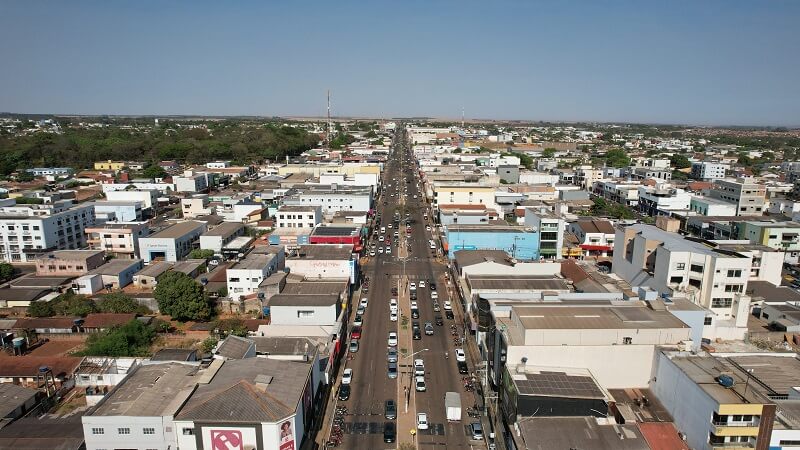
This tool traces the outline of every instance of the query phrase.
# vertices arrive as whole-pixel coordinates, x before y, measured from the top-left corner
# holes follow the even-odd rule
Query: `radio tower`
[[[331,109],[330,104],[330,90],[328,90],[327,93],[327,136],[326,136],[328,148],[330,148],[331,139],[330,138],[332,126],[331,125],[331,118],[330,113]]]
[[[464,128],[464,109],[462,106],[461,123],[461,127],[463,131]]]

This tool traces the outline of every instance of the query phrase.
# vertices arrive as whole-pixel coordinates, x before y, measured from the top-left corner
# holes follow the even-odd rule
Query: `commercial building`
[[[774,402],[757,394],[757,383],[746,373],[742,373],[720,359],[712,357],[665,351],[658,355],[657,366],[650,388],[673,417],[677,428],[685,437],[687,444],[694,449],[718,450],[741,449],[768,449],[777,410]]]
[[[120,161],[115,161],[110,160],[106,161],[102,161],[94,162],[94,170],[111,171],[117,172],[122,170],[126,168],[127,166],[126,162]]]
[[[495,200],[495,187],[478,185],[468,185],[460,184],[456,185],[443,183],[441,184],[435,184],[433,188],[433,207],[438,208],[444,205],[469,205],[478,204],[483,205],[488,209],[493,209],[500,214],[500,209]]]
[[[137,202],[141,202],[145,209],[150,208],[155,209],[158,203],[158,199],[159,191],[154,189],[146,190],[124,190],[112,190],[104,191],[107,200],[113,202],[129,202],[133,201]],[[126,187],[132,185],[121,185]]]
[[[522,260],[538,260],[540,256],[539,250],[540,238],[538,229],[535,233],[531,227],[504,225],[468,225],[454,224],[444,228],[445,233],[443,242],[449,258],[453,259],[455,251],[464,250],[503,250],[514,258]]]
[[[352,284],[358,272],[357,267],[357,262],[353,257],[353,247],[348,245],[316,244],[314,245],[299,245],[298,249],[287,253],[285,265],[289,270],[291,274],[301,275],[308,279],[350,279]]]
[[[139,239],[149,235],[149,228],[145,222],[139,223],[116,223],[112,224],[108,223],[102,226],[98,226],[86,228],[87,240],[90,247],[95,250],[102,250],[108,255],[116,258],[129,259],[133,259],[138,257]]]
[[[314,228],[309,237],[309,243],[314,244],[337,244],[353,246],[353,252],[360,252],[363,247],[362,240],[365,229],[359,226],[335,225],[328,226],[324,225],[319,225]]]
[[[367,211],[372,209],[372,188],[368,187],[348,186],[344,187],[336,185],[306,185],[301,188],[294,188],[288,191],[283,201],[283,205],[296,206],[300,206],[317,205],[321,207],[324,215],[331,215],[340,210],[346,210]]]
[[[242,260],[227,269],[227,290],[230,297],[235,299],[242,296],[258,293],[260,284],[279,269],[279,263],[282,259],[282,255],[271,253],[267,254],[263,253],[250,253]]]
[[[196,365],[173,362],[167,362],[138,366],[104,398],[94,407],[82,416],[82,421],[87,450],[97,450],[115,448],[157,449],[162,450],[177,448],[180,432],[175,429],[174,418],[192,394],[197,384],[203,380],[203,371]]]
[[[611,223],[606,220],[579,220],[568,225],[569,231],[577,237],[582,253],[583,257],[598,256],[606,257],[611,255],[613,251],[616,231]]]
[[[634,286],[648,286],[665,296],[684,297],[708,310],[703,338],[741,339],[746,331],[751,298],[745,294],[753,265],[753,257],[751,253],[726,250],[708,242],[686,239],[675,233],[665,231],[650,225],[638,224],[617,230],[615,241],[616,245],[613,261],[614,272]]]
[[[684,211],[689,210],[690,205],[691,195],[682,189],[678,189],[666,184],[661,184],[654,187],[648,186],[640,186],[638,189],[638,210],[642,215],[654,217],[661,215],[665,215],[669,216],[673,211]]]
[[[467,225],[475,225],[486,224],[493,220],[497,220],[499,217],[497,211],[493,209],[489,209],[484,205],[479,204],[465,205],[452,204],[442,206],[438,209],[439,223],[444,226],[456,224]]]
[[[248,358],[240,360],[226,360],[214,375],[199,382],[197,388],[175,418],[174,425],[177,438],[177,448],[184,450],[227,448],[230,442],[239,442],[241,448],[266,449],[299,449],[310,434],[309,426],[316,412],[314,399],[320,382],[312,377],[312,366],[311,362],[285,361],[269,358]]]
[[[729,202],[709,197],[703,196],[692,195],[689,208],[692,211],[703,216],[737,216],[737,205]]]
[[[690,176],[695,179],[705,181],[709,181],[721,179],[724,179],[726,175],[727,164],[712,162],[693,162],[691,165],[691,171]]]
[[[534,240],[538,240],[538,253],[539,259],[561,259],[564,239],[565,222],[562,218],[545,208],[526,207],[524,223],[530,230],[534,236]]]
[[[175,262],[187,256],[193,248],[194,243],[198,241],[201,234],[206,231],[206,223],[195,221],[184,221],[173,225],[161,231],[139,240],[141,258],[147,263],[154,260],[161,260]]]
[[[332,326],[338,323],[343,310],[343,306],[348,298],[349,283],[345,280],[333,282],[315,281],[305,281],[297,283],[286,283],[282,292],[271,297],[268,302],[270,313],[271,323],[278,325],[307,325]]]
[[[215,207],[209,205],[210,203],[209,198],[207,194],[195,194],[190,197],[181,199],[181,209],[183,217],[189,219],[214,214],[216,210]]]
[[[768,221],[745,221],[740,223],[738,230],[738,239],[746,239],[753,243],[760,244],[778,250],[785,252],[785,262],[793,264],[797,264],[800,260],[800,223],[792,221],[790,222],[782,222],[772,220]]]
[[[208,250],[212,250],[219,255],[223,255],[226,248],[230,247],[238,247],[231,249],[237,252],[242,245],[234,242],[240,237],[243,237],[245,232],[244,224],[239,223],[225,222],[202,234],[199,238],[199,244],[201,249]],[[242,241],[245,245],[252,242],[252,238],[246,237]],[[235,254],[228,256],[235,256]]]
[[[183,176],[173,178],[177,192],[187,192],[194,193],[207,191],[210,184],[208,174],[204,173],[192,173],[191,171],[187,171]]]
[[[593,183],[592,188],[592,193],[605,199],[611,201],[630,207],[636,207],[638,203],[638,189],[641,183],[635,182],[619,182],[611,180],[601,180]]]
[[[36,272],[37,276],[78,276],[83,275],[105,263],[105,255],[103,251],[89,250],[58,250],[39,256],[36,260]]]
[[[278,209],[275,215],[276,221],[276,228],[306,228],[310,230],[322,222],[322,207],[319,205],[308,205],[304,206],[300,205],[296,206],[282,205]]]
[[[737,215],[761,215],[765,209],[766,201],[766,189],[764,185],[756,183],[752,178],[739,178],[737,179],[729,179],[715,180],[712,189],[709,191],[708,196],[725,201],[737,204]]]
[[[95,216],[94,209],[90,206],[77,206],[58,212],[36,211],[32,208],[18,207],[13,208],[13,213],[6,208],[0,208],[0,252],[3,260],[7,262],[31,262],[35,260],[37,255],[45,251],[61,249],[76,249],[84,247],[86,243],[85,229],[95,224]]]
[[[98,221],[125,222],[133,222],[143,220],[145,207],[143,201],[98,201],[87,205],[93,205],[96,217]]]

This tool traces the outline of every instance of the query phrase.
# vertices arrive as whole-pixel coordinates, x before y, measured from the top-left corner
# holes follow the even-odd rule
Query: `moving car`
[[[456,358],[457,361],[466,362],[466,358],[465,355],[464,350],[460,348],[456,348],[454,351]]]
[[[394,422],[384,422],[383,437],[385,443],[394,443],[396,439],[396,427]]]
[[[467,374],[469,373],[467,363],[463,361],[457,361],[457,365],[459,373],[462,374]]]
[[[353,376],[353,369],[351,368],[347,368],[343,371],[342,380],[342,384],[351,384]]]
[[[425,288],[425,280],[420,280],[419,283],[419,288]]]
[[[416,284],[415,282],[411,282],[409,285],[409,289],[412,291],[416,290],[417,288]]]
[[[435,324],[438,326],[443,326],[444,321],[443,320],[442,316],[437,314],[435,317]]]
[[[416,377],[415,378],[415,390],[418,392],[422,392],[426,391],[426,387],[425,380],[424,376],[418,376]]]
[[[434,330],[433,326],[430,322],[426,322],[424,327],[425,333],[426,335],[430,335],[429,336],[434,334]]]
[[[432,282],[428,284],[431,291],[436,291],[436,283]]]
[[[439,296],[437,291],[432,291],[431,294],[431,299],[434,300],[438,300]]]
[[[444,303],[444,308],[447,312],[447,310],[452,310],[452,306],[450,301],[448,300],[447,299]]]
[[[454,315],[452,310],[449,310],[445,312],[445,316],[448,320],[452,320],[454,319]]]
[[[397,415],[397,406],[394,400],[385,400],[384,413],[385,419],[392,420],[396,419]]]

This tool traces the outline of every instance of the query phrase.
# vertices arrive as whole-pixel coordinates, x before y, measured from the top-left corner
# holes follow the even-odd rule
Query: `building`
[[[274,254],[254,253],[250,253],[242,260],[227,269],[227,290],[230,297],[234,299],[259,292],[259,287],[262,282],[279,269],[278,263],[281,259],[281,255]]]
[[[337,324],[348,296],[348,283],[345,279],[337,282],[305,281],[297,283],[286,283],[282,292],[271,297],[268,302],[270,313],[271,323],[278,325],[308,325],[331,326]]]
[[[653,217],[661,215],[665,215],[669,216],[673,211],[684,211],[689,210],[692,195],[682,189],[678,189],[666,184],[652,186],[640,186],[638,189],[638,209],[641,214]]]
[[[620,182],[609,180],[600,180],[592,184],[592,193],[607,200],[615,202],[630,207],[636,207],[638,203],[638,196],[640,184],[637,182]]]
[[[36,261],[36,272],[37,276],[81,276],[99,267],[105,263],[105,254],[103,251],[91,250],[60,250],[41,255]]]
[[[94,407],[81,417],[87,450],[97,450],[113,448],[141,448],[165,450],[176,447],[180,433],[175,429],[174,418],[192,394],[197,384],[203,380],[203,372],[196,365],[173,362],[167,362],[138,366],[104,398]]]
[[[144,267],[141,259],[119,259],[117,260],[112,260],[91,271],[86,275],[76,280],[76,284],[83,280],[88,281],[88,285],[92,285],[91,278],[98,278],[102,287],[114,289],[121,289],[133,282],[133,278],[136,273]],[[93,292],[87,293],[87,295],[91,295],[97,292],[95,289]]]
[[[606,257],[612,255],[616,233],[616,231],[611,223],[606,220],[579,220],[568,225],[568,230],[578,238],[579,245],[582,251],[583,257],[598,256]]]
[[[99,161],[94,163],[94,170],[105,171],[112,171],[117,172],[123,170],[128,166],[125,162],[108,160],[109,161]]]
[[[181,209],[183,218],[189,219],[214,214],[216,210],[215,207],[209,205],[210,202],[207,194],[195,194],[190,197],[181,199]]]
[[[703,196],[692,195],[689,208],[692,211],[703,216],[737,216],[737,205],[729,202],[709,197]]]
[[[208,250],[212,250],[219,255],[223,255],[223,250],[240,237],[244,237],[245,230],[244,225],[240,223],[226,222],[202,234],[199,238],[199,244],[201,249]],[[253,238],[245,237],[246,244],[251,243]],[[236,244],[235,247],[241,247],[241,244]]]
[[[505,367],[512,372],[529,360],[536,365],[565,368],[588,369],[601,387],[609,389],[616,388],[647,387],[652,374],[655,357],[660,346],[691,345],[691,328],[665,309],[655,309],[643,301],[616,302],[599,300],[591,301],[563,301],[552,303],[527,303],[523,306],[511,302],[509,307],[501,306],[503,300],[494,300],[492,307],[492,322],[484,344],[491,379],[498,385]]]
[[[749,377],[714,357],[664,351],[658,355],[657,366],[650,388],[673,417],[677,428],[685,437],[687,443],[692,449],[723,450],[734,448],[768,449],[777,410],[774,402],[757,395],[755,382],[750,383]]]
[[[0,358],[0,383],[9,383],[34,389],[43,388],[41,378],[43,373],[40,369],[45,368],[52,375],[56,389],[60,389],[64,386],[71,386],[74,381],[74,376],[79,366],[84,358],[68,356],[42,356],[22,355],[24,356],[6,357]]]
[[[174,262],[186,257],[191,251],[194,245],[199,239],[200,235],[206,231],[206,227],[205,223],[196,221],[184,221],[170,226],[163,230],[139,240],[141,258],[147,263],[154,260],[162,260]]]
[[[527,207],[525,210],[525,216],[524,223],[534,235],[534,240],[538,240],[538,253],[539,259],[561,259],[564,236],[565,223],[563,219],[545,208]]]
[[[495,188],[491,186],[473,185],[468,185],[460,184],[456,185],[450,184],[435,184],[433,188],[433,204],[434,208],[438,208],[444,205],[452,205],[456,204],[461,205],[465,204],[469,205],[478,204],[484,205],[488,209],[493,209],[500,214],[500,208],[495,201]]]
[[[165,273],[172,268],[173,264],[165,261],[156,261],[158,262],[153,262],[138,272],[133,277],[133,282],[136,287],[146,289],[154,289],[157,283],[157,279],[164,273]]]
[[[453,204],[451,205],[443,205],[438,209],[439,219],[439,223],[444,226],[447,226],[455,224],[472,225],[486,224],[493,220],[497,220],[499,217],[495,209],[487,209],[486,206],[480,204],[474,205],[459,205]]]
[[[362,240],[364,228],[357,226],[337,225],[325,226],[327,225],[319,225],[313,229],[309,237],[309,244],[338,244],[352,246],[354,252],[359,252],[363,249]]]
[[[210,184],[208,174],[204,173],[192,173],[191,171],[187,171],[183,176],[173,178],[177,192],[187,192],[194,193],[207,191]]]
[[[19,418],[32,411],[39,402],[40,398],[39,391],[9,383],[0,383],[0,420],[3,425]]]
[[[540,256],[540,234],[538,230],[534,231],[532,227],[488,224],[484,225],[468,225],[454,224],[444,228],[445,233],[443,242],[449,258],[453,259],[455,251],[464,250],[503,250],[516,259],[527,260],[538,260]]]
[[[108,255],[116,258],[129,259],[133,259],[138,257],[139,239],[149,235],[149,228],[145,222],[139,223],[130,223],[106,224],[102,226],[98,226],[86,228],[87,241],[90,247],[95,250],[102,250]]]
[[[707,195],[711,197],[736,204],[737,208],[737,215],[741,216],[748,215],[761,215],[766,207],[766,190],[765,186],[757,183],[752,179],[748,178],[740,178],[736,179],[727,179],[715,180],[712,188]]]
[[[63,211],[50,213],[44,211],[39,213],[30,208],[14,208],[13,214],[5,208],[0,208],[0,251],[5,262],[33,262],[39,253],[61,249],[78,249],[86,246],[85,228],[95,224],[95,214],[93,208],[89,206],[76,206]]]
[[[224,221],[231,222],[246,223],[252,213],[257,212],[261,213],[264,209],[262,203],[255,201],[250,194],[239,194],[222,200],[222,207],[216,209],[217,213]]]
[[[124,189],[119,190],[103,190],[107,201],[114,202],[141,202],[144,209],[155,209],[158,204],[159,191],[154,189],[144,190],[132,189],[134,190]],[[133,186],[131,185],[121,185],[126,187]]]
[[[311,431],[309,427],[316,410],[313,400],[318,389],[318,381],[312,378],[312,364],[308,362],[284,361],[268,358],[248,358],[240,360],[227,360],[221,365],[213,376],[199,382],[197,388],[175,418],[174,425],[177,438],[177,449],[186,450],[228,448],[231,441],[240,442],[240,448],[267,449],[299,449]]]
[[[367,211],[372,209],[372,187],[327,185],[306,185],[302,187],[295,187],[287,192],[283,201],[283,205],[298,206],[319,205],[324,215],[331,215],[340,210],[346,210]]]
[[[515,184],[520,181],[520,171],[518,165],[502,165],[497,167],[497,174],[501,179],[507,183]]]
[[[800,223],[792,221],[790,222],[782,222],[772,220],[768,221],[745,221],[740,223],[738,239],[746,239],[753,243],[760,244],[778,250],[785,252],[785,262],[792,264],[797,264],[800,260]]]
[[[36,168],[25,169],[26,172],[31,174],[36,177],[47,177],[45,176],[63,177],[70,176],[75,171],[71,168],[65,167],[56,167],[44,168],[40,167]]]
[[[281,205],[278,209],[275,215],[276,221],[276,228],[306,228],[310,230],[322,222],[322,207],[319,205],[299,205],[295,206],[285,205]]]
[[[629,176],[635,180],[646,180],[651,179],[659,181],[670,181],[672,178],[672,171],[668,169],[649,168],[641,167],[636,167],[629,171]]]
[[[733,251],[721,248],[711,242],[686,239],[678,234],[664,231],[651,225],[638,224],[617,230],[615,239],[616,247],[613,259],[613,272],[635,286],[648,286],[666,296],[686,298],[708,310],[703,338],[741,339],[746,331],[751,298],[745,294],[753,266],[753,257],[751,253]]]
[[[702,162],[693,162],[691,165],[691,171],[690,176],[695,179],[705,181],[710,181],[724,179],[726,175],[727,164],[723,164],[721,163],[700,161]]]
[[[316,244],[314,245],[299,245],[297,250],[287,253],[285,265],[293,275],[300,275],[308,279],[350,279],[353,283],[358,272],[357,261],[353,259],[353,247],[348,245]]]
[[[141,221],[144,216],[144,203],[141,201],[98,201],[90,204],[94,207],[96,217],[98,221],[123,222],[130,222]]]

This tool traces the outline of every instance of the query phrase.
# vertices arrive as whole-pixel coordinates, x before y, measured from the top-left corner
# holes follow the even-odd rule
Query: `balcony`
[[[712,423],[712,432],[714,435],[722,437],[727,436],[750,436],[754,438],[758,436],[759,430],[759,426],[757,421],[753,421],[751,422],[722,422]]]
[[[737,443],[731,442],[726,443],[710,444],[712,450],[749,450],[755,448],[755,444],[748,442]]]

